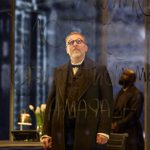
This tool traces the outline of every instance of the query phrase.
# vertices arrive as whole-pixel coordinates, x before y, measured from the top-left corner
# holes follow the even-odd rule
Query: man
[[[45,149],[60,150],[96,150],[96,148],[105,147],[106,144],[109,138],[109,134],[111,127],[111,117],[112,93],[112,85],[107,71],[104,66],[98,66],[90,59],[86,57],[86,55],[88,48],[85,38],[81,33],[75,32],[71,32],[66,38],[66,51],[70,58],[70,62],[55,69],[54,74],[54,79],[51,92],[47,102],[47,106],[44,124],[44,136],[42,137],[42,141]]]
[[[144,150],[144,146],[143,133],[142,128],[140,122],[140,116],[142,112],[143,106],[143,95],[140,91],[140,90],[136,88],[134,84],[136,80],[136,75],[134,71],[130,69],[125,69],[127,70],[124,70],[119,80],[119,84],[123,86],[121,90],[120,90],[114,103],[113,121],[112,126],[113,131],[117,133],[124,133],[124,132],[128,133],[128,137],[126,146],[126,150]]]

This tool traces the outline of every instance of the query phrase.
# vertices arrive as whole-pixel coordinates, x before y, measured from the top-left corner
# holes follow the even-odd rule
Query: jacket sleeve
[[[52,117],[55,105],[56,90],[55,81],[55,72],[56,72],[54,69],[54,74],[52,83],[51,88],[46,104],[46,109],[44,118],[43,131],[43,135],[49,135],[50,137],[51,133],[51,125]]]
[[[99,125],[98,132],[103,133],[110,134],[111,127],[112,113],[113,97],[113,90],[111,80],[108,72],[105,66],[102,66],[99,72],[100,72],[100,76],[99,79],[101,99],[100,106],[100,120]]]

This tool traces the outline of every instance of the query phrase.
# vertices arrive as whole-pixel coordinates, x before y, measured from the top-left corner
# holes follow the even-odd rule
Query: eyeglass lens
[[[78,44],[80,44],[84,41],[80,39],[76,39],[76,40],[69,41],[68,44],[68,45],[72,45],[76,42]]]

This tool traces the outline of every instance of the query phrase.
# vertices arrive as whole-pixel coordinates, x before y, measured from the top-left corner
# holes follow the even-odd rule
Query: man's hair
[[[69,36],[76,34],[82,36],[85,42],[86,42],[86,38],[85,37],[82,33],[78,32],[71,32],[66,36],[65,41],[67,40]]]

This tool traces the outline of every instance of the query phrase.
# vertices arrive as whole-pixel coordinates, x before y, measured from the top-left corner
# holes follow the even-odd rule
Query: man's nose
[[[76,40],[75,39],[73,45],[77,45],[78,44]]]

